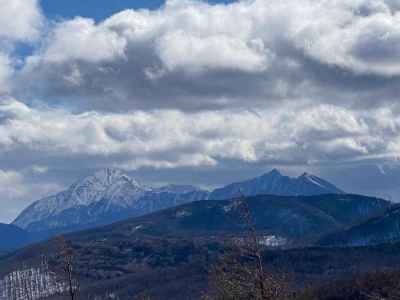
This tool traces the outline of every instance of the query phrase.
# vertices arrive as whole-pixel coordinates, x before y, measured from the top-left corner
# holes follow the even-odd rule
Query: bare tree
[[[242,195],[233,205],[238,214],[240,221],[245,227],[245,234],[228,247],[229,248],[213,268],[211,273],[210,282],[213,289],[213,295],[208,297],[208,299],[225,300],[239,300],[243,299],[268,300],[279,300],[287,298],[288,291],[288,287],[283,277],[273,273],[272,270],[266,271],[263,262],[263,255],[265,248],[262,244],[257,233],[250,209],[246,198]]]
[[[79,287],[79,282],[74,269],[74,262],[75,258],[73,248],[69,245],[64,236],[60,236],[57,240],[57,244],[59,252],[59,257],[62,261],[62,271],[66,277],[67,285],[67,290],[70,300],[76,300],[78,295]]]
[[[150,300],[152,299],[149,295],[145,294],[141,294],[143,295],[140,295],[134,298],[134,300]]]
[[[62,282],[58,281],[56,274],[50,270],[46,259],[43,256],[40,266],[35,267],[31,267],[23,265],[19,269],[15,270],[7,275],[2,279],[0,279],[0,300],[32,300],[43,299],[57,294],[63,291],[65,286]]]

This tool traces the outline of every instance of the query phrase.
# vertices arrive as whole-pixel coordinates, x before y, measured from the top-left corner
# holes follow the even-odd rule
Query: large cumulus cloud
[[[11,1],[5,0],[0,0],[0,37],[2,40],[19,41],[33,41],[39,37],[41,27],[43,24],[43,18],[39,6],[38,0],[15,0]]]
[[[46,107],[30,107],[14,99],[2,100],[0,107],[0,146],[1,157],[11,157],[16,152],[27,165],[31,165],[45,157],[53,157],[60,161],[73,158],[85,157],[96,160],[99,166],[113,164],[129,169],[139,169],[143,167],[168,168],[192,166],[215,166],[226,160],[234,160],[247,163],[254,163],[307,165],[320,164],[337,164],[366,159],[384,160],[397,157],[400,146],[400,119],[393,109],[388,108],[365,112],[351,110],[336,106],[323,104],[316,106],[289,105],[284,108],[254,111],[232,110],[185,113],[175,110],[138,111],[124,114],[90,112],[74,114],[64,110],[57,110]],[[2,165],[7,163],[0,158]],[[40,162],[45,164],[46,160]]]
[[[15,0],[11,1],[5,0],[0,0],[0,95],[10,92],[11,80],[16,62],[17,58],[13,56],[16,43],[31,43],[38,39],[44,22],[37,0]]]
[[[316,22],[305,22],[296,28],[293,36],[299,46],[304,49],[307,55],[324,63],[337,66],[358,74],[372,74],[380,76],[398,76],[400,72],[399,58],[400,36],[400,14],[397,7],[385,1],[334,1],[324,2],[311,8],[305,16],[306,20],[320,20]],[[326,20],[320,16],[329,16]]]
[[[29,58],[21,75],[22,81],[30,83],[25,91],[29,95],[34,89],[38,95],[58,103],[73,103],[84,110],[90,108],[109,110],[168,108],[188,110],[271,105],[284,100],[312,99],[321,103],[332,102],[348,105],[372,104],[375,99],[384,97],[387,102],[397,101],[397,87],[399,82],[400,16],[399,8],[395,1],[376,0],[336,1],[303,0],[299,1],[280,1],[246,0],[228,4],[212,5],[197,1],[183,1],[169,0],[163,7],[155,11],[143,10],[127,10],[114,15],[97,24],[93,20],[78,18],[57,23],[34,56]]]

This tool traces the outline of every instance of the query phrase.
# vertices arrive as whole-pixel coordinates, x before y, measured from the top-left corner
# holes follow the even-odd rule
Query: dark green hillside
[[[321,286],[312,288],[302,293],[299,297],[295,298],[297,300],[369,300],[381,299],[400,300],[400,271],[384,271],[376,272],[354,276],[346,280],[340,280],[329,282]]]
[[[77,259],[75,268],[80,275],[84,299],[92,299],[88,295],[103,295],[111,291],[123,299],[131,299],[132,295],[148,292],[158,299],[198,299],[207,286],[208,271],[215,262],[219,254],[229,250],[225,243],[243,235],[245,227],[242,221],[238,201],[198,201],[137,218],[90,230],[67,235],[66,239],[71,242]],[[267,196],[247,197],[246,202],[252,214],[256,228],[259,234],[264,236],[275,235],[283,238],[289,243],[284,246],[293,246],[292,241],[303,244],[321,235],[349,226],[354,222],[365,219],[378,212],[390,203],[378,199],[351,195],[325,195],[309,197]],[[307,283],[342,278],[359,271],[365,272],[382,268],[395,268],[400,265],[400,245],[390,245],[383,247],[338,249],[334,248],[306,248],[287,250],[267,250],[264,264],[289,274],[296,286],[300,287]],[[52,240],[28,247],[0,260],[0,275],[3,276],[14,270],[39,263],[43,255],[49,258],[49,263],[58,270],[61,262],[57,255],[57,240]]]
[[[102,239],[86,240],[82,237],[69,236],[76,256],[76,269],[80,276],[82,287],[81,296],[85,299],[95,299],[88,296],[102,295],[111,292],[123,299],[132,299],[133,295],[144,293],[150,294],[156,299],[199,299],[202,292],[207,289],[208,279],[208,271],[215,262],[218,254],[229,249],[224,246],[223,239],[214,240],[203,238],[188,239],[184,238],[160,238],[144,236],[140,238],[123,239],[118,235],[113,237],[107,236]],[[373,247],[351,248],[306,248],[286,250],[266,250],[264,257],[265,267],[288,274],[291,283],[295,289],[301,289],[310,285],[314,287],[338,280],[347,280],[365,273],[382,270],[389,271],[396,271],[400,269],[400,244],[390,244]],[[17,268],[38,263],[42,254],[46,254],[50,259],[50,264],[56,269],[61,263],[60,259],[55,256],[56,242],[52,241],[21,250],[6,259],[0,260],[0,273],[3,275]],[[323,299],[343,299],[341,298],[319,298]]]
[[[336,195],[335,194],[308,197],[262,196],[247,197],[247,201],[255,225],[260,234],[278,236],[286,239],[291,242],[305,243],[316,237],[348,227],[354,223],[370,217],[380,212],[390,205],[388,202],[374,198],[352,195]],[[121,237],[122,239],[145,235],[164,237],[184,237],[203,236],[207,237],[223,234],[240,234],[244,227],[239,211],[237,201],[210,201],[194,202],[141,217],[136,218],[81,233],[74,236],[90,240],[106,236]]]
[[[396,241],[400,240],[400,205],[395,205],[383,213],[367,220],[346,230],[328,235],[322,239],[320,243],[324,245],[353,246],[357,246],[377,244]]]
[[[0,224],[0,239],[2,240],[0,244],[0,256],[2,251],[4,253],[7,251],[14,249],[16,249],[25,245],[30,242],[31,238],[30,234],[22,229],[16,226],[9,224]]]
[[[230,201],[200,201],[170,209],[147,216],[116,224],[102,229],[103,231],[94,230],[85,234],[92,234],[97,235],[114,231],[121,235],[144,234],[158,236],[197,236],[226,233],[237,233],[243,231],[244,226],[240,215],[235,207],[237,203]],[[257,230],[266,234],[280,235],[289,238],[301,238],[315,235],[321,232],[328,232],[342,226],[335,219],[316,208],[293,198],[283,197],[260,197],[250,198],[248,202]]]
[[[372,215],[383,213],[386,209],[390,207],[390,203],[385,200],[377,198],[350,194],[332,194],[330,195],[325,195],[305,197],[298,197],[304,202],[318,208],[334,218],[339,222],[343,224],[354,224],[360,221],[360,218],[368,218]]]

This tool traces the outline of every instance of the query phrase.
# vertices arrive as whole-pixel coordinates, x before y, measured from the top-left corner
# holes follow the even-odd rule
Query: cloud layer
[[[7,92],[9,88],[10,83],[9,81],[11,76],[13,72],[11,65],[10,58],[4,53],[0,53],[0,95]]]
[[[44,157],[50,157],[58,161],[67,161],[73,158],[80,160],[88,157],[99,166],[114,164],[127,169],[135,170],[144,167],[164,168],[187,167],[212,167],[226,160],[234,160],[249,163],[258,163],[290,165],[340,164],[363,160],[380,160],[396,159],[400,152],[400,118],[396,112],[388,108],[362,112],[331,105],[306,106],[290,105],[272,110],[261,110],[257,112],[232,110],[185,113],[175,110],[160,110],[149,112],[140,111],[123,114],[91,112],[73,114],[64,110],[57,110],[46,107],[29,107],[15,99],[6,99],[0,104],[0,149],[1,157],[13,157],[14,152],[23,157],[25,164],[32,165]],[[2,164],[7,163],[0,158]]]
[[[253,106],[260,107],[284,100],[309,99],[321,102],[337,102],[348,105],[370,104],[379,96],[390,102],[398,101],[396,95],[400,70],[399,58],[400,42],[400,8],[392,1],[379,0],[335,1],[302,0],[298,1],[241,1],[230,4],[212,5],[197,1],[182,1],[168,0],[164,7],[154,11],[144,10],[125,10],[97,24],[91,19],[78,18],[57,23],[44,40],[35,55],[29,57],[21,76],[22,80],[29,83],[28,92],[36,91],[38,95],[56,102],[72,103],[82,109],[117,110],[162,108],[188,110]]]
[[[12,76],[16,58],[12,57],[12,54],[15,49],[15,43],[31,43],[38,39],[40,35],[44,20],[39,7],[37,0],[15,0],[11,1],[5,0],[0,0],[0,95],[10,92],[11,78]]]

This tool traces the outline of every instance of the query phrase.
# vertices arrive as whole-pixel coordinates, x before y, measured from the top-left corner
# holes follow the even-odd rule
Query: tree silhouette
[[[238,219],[245,227],[244,235],[227,246],[227,250],[220,258],[218,262],[212,269],[210,279],[210,284],[212,288],[211,294],[204,299],[227,300],[243,300],[247,299],[262,300],[276,300],[287,299],[288,291],[288,286],[284,277],[272,272],[272,270],[266,270],[263,257],[265,246],[262,244],[257,231],[247,199],[242,194],[239,199],[234,200],[233,206],[237,213]]]
[[[75,258],[73,249],[66,240],[64,236],[60,236],[57,240],[57,244],[59,252],[59,257],[62,262],[62,270],[66,278],[67,284],[67,291],[69,296],[71,300],[76,300],[78,295],[79,287],[79,281],[75,273],[74,266],[74,262]]]

